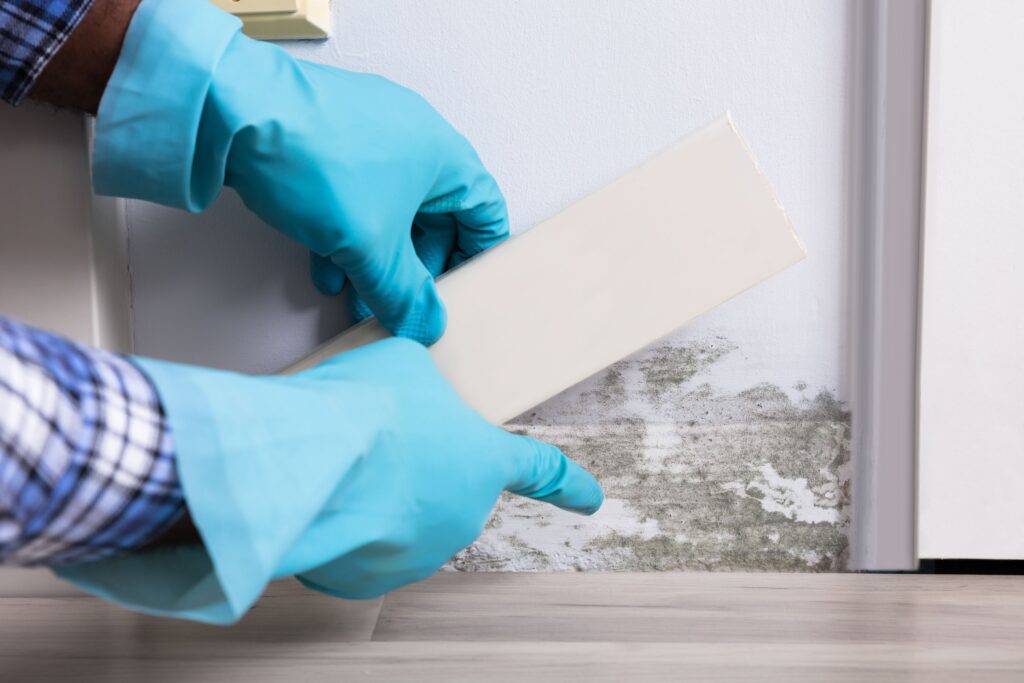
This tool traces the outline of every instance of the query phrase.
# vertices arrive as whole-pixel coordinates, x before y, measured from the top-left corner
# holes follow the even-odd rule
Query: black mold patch
[[[542,504],[504,498],[480,540],[452,562],[455,568],[468,571],[567,569],[644,570],[681,569],[831,571],[843,569],[846,563],[849,496],[849,414],[831,391],[823,390],[809,397],[806,383],[797,383],[797,399],[776,385],[761,382],[739,392],[725,392],[700,381],[702,373],[735,348],[722,337],[682,344],[666,345],[618,364],[586,383],[587,388],[570,392],[511,422],[509,428],[555,443],[598,477],[605,489],[609,510],[592,519],[557,517]]]
[[[710,366],[721,357],[735,348],[724,339],[717,338],[708,341],[681,346],[666,345],[655,348],[648,357],[638,362],[644,378],[643,392],[654,401],[658,401],[667,392],[690,381],[696,375]]]

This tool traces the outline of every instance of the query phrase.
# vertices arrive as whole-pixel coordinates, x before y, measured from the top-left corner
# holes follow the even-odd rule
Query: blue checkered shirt
[[[141,547],[172,525],[184,511],[184,502],[175,466],[172,437],[155,389],[148,378],[126,357],[81,346],[61,337],[0,317],[0,563],[26,565],[54,565],[84,562]]]
[[[0,99],[17,105],[29,91],[49,61],[64,43],[92,4],[93,0],[0,0]]]

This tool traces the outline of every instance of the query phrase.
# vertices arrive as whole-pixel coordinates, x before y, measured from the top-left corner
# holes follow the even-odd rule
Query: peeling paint
[[[514,496],[503,497],[480,540],[453,560],[449,568],[465,571],[731,569],[825,571],[845,568],[849,504],[849,415],[830,389],[811,392],[805,382],[796,383],[791,394],[772,383],[758,383],[738,392],[722,390],[705,381],[715,363],[737,350],[727,339],[713,338],[662,345],[619,363],[508,425],[509,429],[554,443],[597,475],[608,495],[604,508],[590,519]]]
[[[754,481],[748,484],[742,495],[752,489],[761,495],[754,496],[761,501],[762,508],[768,512],[778,512],[789,518],[800,522],[813,523],[825,522],[830,523],[836,521],[835,508],[817,505],[818,496],[809,487],[807,478],[801,477],[789,479],[780,476],[775,470],[771,463],[766,463],[759,468],[765,482]]]

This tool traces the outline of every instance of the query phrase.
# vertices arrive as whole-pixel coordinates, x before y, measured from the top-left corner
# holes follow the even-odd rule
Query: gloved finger
[[[357,293],[385,328],[396,336],[412,339],[426,345],[434,343],[443,334],[446,324],[446,311],[437,293],[433,279],[416,254],[411,239],[407,237],[400,241],[396,250],[386,250],[377,245],[364,251],[346,253],[336,252],[331,259],[343,269]]]
[[[569,458],[556,447],[525,436],[509,434],[514,439],[512,476],[505,489],[515,494],[547,502],[567,510],[588,515],[592,514],[600,508],[604,499],[603,491],[594,477],[586,470]]]
[[[318,291],[328,296],[336,296],[340,294],[344,286],[346,278],[344,270],[332,261],[330,257],[323,257],[310,251],[310,264],[311,278]],[[373,315],[373,313],[357,294],[351,293],[345,303],[351,323],[355,324]]]
[[[451,260],[451,267],[456,266],[483,251],[507,239],[509,235],[509,222],[505,200],[495,184],[488,200],[470,208],[455,212],[454,216],[458,225],[457,244]]]
[[[310,251],[310,264],[311,278],[318,291],[328,296],[336,296],[340,294],[344,286],[346,278],[344,270],[332,261],[330,257],[324,257]],[[345,303],[351,323],[355,324],[373,315],[369,308],[356,293],[352,293]]]
[[[348,298],[347,307],[349,318],[353,324],[358,323],[372,316],[373,312],[369,307],[356,293],[352,293]]]
[[[509,236],[509,223],[506,202],[494,178],[481,167],[470,182],[455,183],[459,189],[448,192],[425,203],[420,208],[420,214],[449,214],[454,218],[457,228],[456,246],[449,267],[453,267],[504,240]],[[471,148],[467,152],[467,165],[480,165],[479,160]]]
[[[411,232],[413,244],[418,257],[432,276],[436,277],[446,270],[454,248],[457,229],[454,219],[448,215],[423,215],[417,217]],[[350,318],[355,324],[373,315],[372,311],[358,295],[354,293],[349,297],[347,306]],[[343,275],[343,271],[332,262],[332,266]]]
[[[345,282],[345,272],[328,257],[319,255],[310,251],[310,272],[313,283],[320,292],[328,296],[336,296],[341,292]]]
[[[447,270],[455,248],[458,229],[457,223],[451,214],[418,214],[414,223],[412,234],[413,243],[418,256],[430,273],[436,277]]]

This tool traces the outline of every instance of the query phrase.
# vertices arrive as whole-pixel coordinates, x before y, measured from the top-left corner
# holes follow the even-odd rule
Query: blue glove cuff
[[[192,183],[196,143],[204,107],[216,65],[232,40],[238,37],[242,22],[204,0],[143,0],[135,13],[125,37],[120,56],[98,109],[92,167],[94,189],[97,194],[137,198],[194,211],[202,210],[215,198],[223,183],[223,165],[218,183]]]
[[[387,433],[387,426],[395,421],[390,398],[384,390],[357,380],[317,381],[317,370],[293,377],[255,377],[146,359],[134,359],[156,384],[174,437],[178,472],[191,517],[204,543],[201,547],[159,549],[117,556],[95,562],[57,569],[58,575],[93,593],[144,612],[216,623],[234,622],[257,600],[269,581],[318,567],[347,551],[346,535],[333,526],[330,543],[310,543],[305,537],[316,530],[320,515],[336,506],[332,501],[344,489],[349,472]]]

